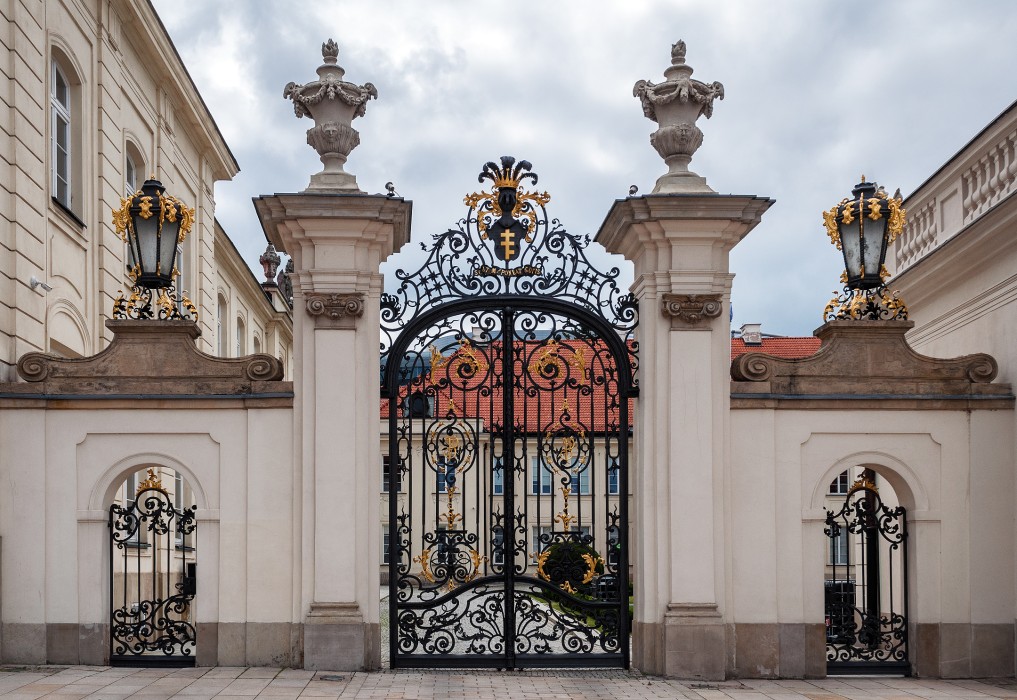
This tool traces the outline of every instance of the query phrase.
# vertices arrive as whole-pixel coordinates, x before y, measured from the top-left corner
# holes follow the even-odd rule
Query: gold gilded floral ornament
[[[139,483],[135,495],[139,494],[143,491],[148,490],[157,490],[163,493],[167,493],[161,482],[161,477],[156,468],[147,468],[147,478]]]
[[[580,583],[583,585],[590,583],[596,575],[596,571],[598,567],[604,564],[603,558],[587,553],[583,553],[581,558],[585,561],[587,568]],[[547,582],[552,580],[545,570],[545,565],[551,553],[553,545],[550,545],[536,556],[538,576]],[[573,595],[577,592],[568,579],[558,586],[563,590]]]

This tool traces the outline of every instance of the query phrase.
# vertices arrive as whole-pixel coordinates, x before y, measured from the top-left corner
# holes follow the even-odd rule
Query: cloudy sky
[[[625,197],[632,183],[646,194],[666,168],[647,140],[655,125],[644,117],[631,88],[639,78],[661,82],[673,42],[684,38],[696,79],[723,82],[727,95],[710,120],[699,119],[706,140],[690,165],[720,193],[764,195],[777,200],[759,226],[732,252],[734,326],[761,321],[764,332],[805,336],[818,326],[843,264],[822,229],[821,212],[849,194],[860,174],[907,195],[1017,98],[1013,69],[1017,62],[1017,4],[1011,0],[888,0],[879,4],[824,0],[552,0],[543,2],[322,0],[152,0],[242,169],[234,180],[216,185],[217,216],[253,268],[266,243],[250,197],[302,190],[321,164],[303,136],[311,121],[296,119],[282,92],[285,83],[313,81],[323,40],[336,38],[347,81],[375,84],[380,96],[354,124],[362,139],[346,165],[364,190],[377,194],[391,180],[400,195],[413,201],[413,243],[447,228],[463,215],[462,196],[479,188],[475,177],[484,162],[506,154],[530,160],[552,198],[549,211],[574,233],[596,233],[614,199]],[[398,254],[382,270],[402,266]]]

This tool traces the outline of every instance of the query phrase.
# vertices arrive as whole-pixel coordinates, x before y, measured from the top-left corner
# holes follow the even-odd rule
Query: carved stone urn
[[[704,115],[708,118],[712,116],[714,98],[724,98],[724,86],[718,82],[707,84],[691,78],[693,69],[685,63],[686,43],[679,40],[672,48],[672,64],[664,72],[666,80],[658,85],[646,80],[637,81],[632,94],[640,99],[645,116],[658,124],[659,128],[650,137],[651,143],[669,167],[669,171],[657,180],[653,193],[714,193],[704,178],[689,170],[690,159],[703,142],[703,133],[696,125],[697,118]]]
[[[322,171],[312,175],[307,191],[361,193],[354,175],[345,171],[343,167],[349,154],[360,142],[359,132],[351,126],[352,120],[365,114],[367,101],[378,96],[375,86],[369,82],[361,86],[343,80],[345,70],[337,65],[338,45],[330,38],[322,47],[323,64],[317,69],[318,80],[302,85],[291,82],[285,86],[283,97],[292,100],[296,117],[310,116],[316,125],[307,131],[307,143],[317,151],[324,166]]]

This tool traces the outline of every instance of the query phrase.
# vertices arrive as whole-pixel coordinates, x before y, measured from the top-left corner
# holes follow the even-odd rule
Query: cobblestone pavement
[[[146,669],[75,666],[16,667],[0,665],[0,697],[11,700],[33,700],[37,698],[118,700],[129,697],[158,700],[172,697],[193,700],[267,698],[273,700],[301,698],[364,698],[389,699],[438,698],[493,698],[513,700],[685,698],[692,700],[931,700],[990,698],[1017,698],[1017,681],[1007,679],[954,681],[872,677],[766,681],[751,680],[710,683],[667,680],[624,671],[543,671],[521,672],[464,671],[387,671],[370,673],[322,672],[272,668],[232,668]]]

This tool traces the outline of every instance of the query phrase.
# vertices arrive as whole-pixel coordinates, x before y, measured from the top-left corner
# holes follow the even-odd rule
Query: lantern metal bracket
[[[845,320],[908,320],[907,306],[897,291],[891,291],[884,285],[871,289],[852,289],[846,286],[830,300],[824,310],[824,321]]]
[[[132,288],[130,296],[126,297],[121,289],[113,307],[113,318],[120,320],[190,320],[197,321],[198,317],[197,309],[191,300],[185,296],[181,295],[178,303],[176,290],[173,286],[154,289],[136,285]]]

